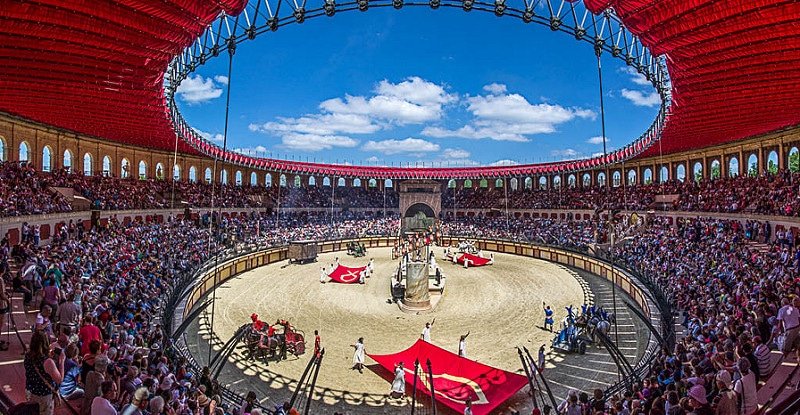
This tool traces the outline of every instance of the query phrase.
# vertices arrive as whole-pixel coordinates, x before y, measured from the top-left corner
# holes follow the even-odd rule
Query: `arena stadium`
[[[244,415],[335,414],[786,415],[800,413],[800,2],[793,0],[424,0],[2,0],[0,12],[0,413],[12,415]]]

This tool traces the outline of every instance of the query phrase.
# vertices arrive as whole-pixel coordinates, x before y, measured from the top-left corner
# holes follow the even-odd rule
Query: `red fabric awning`
[[[400,361],[404,364],[406,384],[407,388],[413,388],[414,362],[419,361],[422,369],[430,359],[435,393],[437,397],[437,401],[463,414],[466,399],[472,400],[473,414],[478,415],[486,415],[507,400],[528,383],[527,377],[489,366],[463,357],[419,339],[416,343],[407,349],[394,354],[384,355],[368,355],[383,367],[393,373],[396,366]],[[417,385],[418,389],[430,395],[430,387],[421,380]],[[428,379],[421,375],[419,379]]]

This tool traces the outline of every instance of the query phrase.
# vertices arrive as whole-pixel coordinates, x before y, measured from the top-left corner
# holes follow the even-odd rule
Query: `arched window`
[[[758,158],[755,154],[751,154],[748,159],[748,165],[747,174],[750,176],[758,176],[759,172]]]
[[[121,166],[120,175],[121,178],[129,178],[131,173],[130,163],[128,159],[124,158],[123,158],[121,162]]]
[[[589,173],[584,173],[583,177],[582,178],[582,186],[585,187],[589,187],[591,184],[591,177]]]
[[[384,187],[387,188],[392,188],[393,186],[393,181],[390,179],[385,179],[384,183]]]
[[[308,185],[311,186],[316,186],[316,180],[314,176],[309,176],[308,181]]]
[[[85,153],[84,157],[83,158],[83,174],[86,176],[92,176],[93,172],[93,161],[92,157],[90,153]]]
[[[540,176],[539,181],[539,189],[542,190],[546,190],[547,188],[547,178],[544,176]]]
[[[328,176],[324,176],[323,179],[323,186],[331,187],[331,180]]]
[[[368,187],[371,188],[376,188],[377,186],[377,180],[373,178],[368,180]]]
[[[684,165],[683,164],[679,164],[676,169],[676,177],[680,182],[684,182],[686,178],[686,169]]]
[[[164,178],[164,168],[163,164],[159,162],[159,163],[156,164],[156,176],[155,176],[157,180],[163,180]]]
[[[29,146],[27,142],[24,141],[20,143],[19,148],[19,156],[18,161],[22,162],[26,162],[29,161]]]
[[[660,175],[659,179],[661,183],[666,183],[669,179],[669,170],[666,166],[662,166],[660,169]]]
[[[235,173],[235,185],[238,186],[242,186],[243,184],[243,173],[239,170],[238,169]]]
[[[282,187],[287,187],[287,179],[284,173],[279,176],[279,186]]]
[[[457,184],[456,185],[456,180],[452,179],[450,179],[447,184],[447,188],[449,189],[453,189],[456,188]]]
[[[606,176],[604,172],[600,172],[597,176],[597,182],[599,186],[605,186],[606,182]]]
[[[637,174],[635,170],[631,169],[631,171],[630,169],[627,176],[628,184],[629,185],[634,185],[636,184]]]
[[[110,157],[106,155],[106,156],[103,157],[102,164],[102,174],[104,177],[108,177],[112,175],[112,163]]]
[[[693,166],[693,179],[696,181],[701,181],[703,178],[703,166],[700,162],[696,162]]]
[[[194,166],[190,166],[189,170],[189,174],[188,178],[190,183],[196,183],[197,181],[197,168]]]
[[[557,189],[560,189],[562,185],[562,180],[560,175],[556,175],[553,179],[553,187]]]
[[[211,184],[213,179],[213,176],[211,168],[207,167],[204,172],[204,180],[206,183],[207,184]]]
[[[526,177],[524,180],[524,188],[527,189],[532,189],[533,185],[533,181],[531,177]]]
[[[6,144],[5,140],[1,135],[0,137],[0,162],[6,161],[5,160],[5,154]]]
[[[227,185],[228,183],[228,173],[226,169],[222,169],[221,171],[220,182],[223,185]]]
[[[568,177],[568,187],[571,188],[575,188],[577,184],[577,179],[576,175],[572,174],[571,173]]]
[[[518,180],[517,178],[513,178],[511,179],[510,180],[510,188],[514,191],[518,190]]]
[[[257,186],[257,173],[255,172],[251,172],[250,179],[250,186]]]
[[[147,178],[147,165],[145,161],[141,160],[140,161],[138,165],[138,175],[140,180],[143,180]]]
[[[729,177],[734,178],[738,176],[739,174],[739,162],[737,157],[731,157],[730,162],[729,160],[728,175]]]
[[[268,173],[265,176],[265,187],[271,187],[273,183],[272,180],[272,175]]]
[[[466,179],[463,184],[463,187],[466,188],[471,188],[473,187],[473,183],[471,179]]]
[[[51,150],[49,146],[44,146],[42,152],[42,165],[41,169],[45,172],[50,172],[52,169],[52,154]]]
[[[504,185],[504,181],[505,180],[497,178],[495,182],[495,188],[502,188]]]
[[[773,150],[768,154],[767,163],[767,171],[771,174],[776,174],[778,171],[779,161],[777,152]]]
[[[479,187],[482,188],[487,188],[488,186],[488,181],[485,179],[481,179],[479,183]]]
[[[614,171],[613,175],[612,176],[612,185],[613,187],[617,187],[621,186],[621,173],[618,171]]]
[[[717,179],[721,177],[721,166],[719,160],[715,159],[711,162],[710,171],[710,178],[713,179]],[[776,173],[777,171],[777,166],[776,168]]]
[[[337,186],[340,187],[345,187],[346,185],[346,180],[343,178],[339,178],[337,182]]]
[[[355,178],[353,181],[353,187],[361,187],[362,184],[360,179],[359,178]]]
[[[179,165],[175,164],[173,167],[173,180],[176,181],[180,181],[181,179],[181,168]]]
[[[653,180],[652,181],[653,175],[652,171],[650,168],[646,168],[643,173],[643,178],[644,184],[651,184]]]
[[[789,151],[788,156],[788,160],[787,164],[788,168],[791,172],[796,172],[800,171],[800,150],[796,147],[792,147]],[[0,158],[2,153],[2,149],[0,149]],[[0,143],[0,146],[2,146],[2,143]]]
[[[297,174],[294,178],[294,187],[297,188],[301,187],[302,183],[302,180],[300,176],[298,175]]]
[[[72,154],[69,150],[65,150],[63,157],[63,161],[62,165],[68,173],[72,171]]]

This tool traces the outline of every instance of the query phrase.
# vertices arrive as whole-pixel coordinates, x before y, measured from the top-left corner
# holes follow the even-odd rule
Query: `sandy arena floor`
[[[305,265],[273,264],[243,274],[225,284],[217,291],[216,312],[212,342],[217,347],[232,336],[237,327],[247,322],[251,313],[257,313],[267,322],[285,318],[305,333],[309,350],[313,348],[313,330],[319,330],[326,353],[317,383],[317,389],[326,405],[313,407],[311,413],[332,413],[336,410],[349,414],[398,413],[398,407],[408,405],[409,399],[393,400],[386,398],[391,384],[374,371],[366,369],[362,375],[351,369],[353,349],[350,345],[363,335],[367,353],[388,354],[405,349],[418,339],[426,321],[436,320],[432,330],[432,343],[456,352],[459,335],[471,332],[467,342],[467,357],[513,372],[522,372],[516,346],[526,345],[534,355],[540,344],[549,345],[553,335],[539,328],[543,321],[542,300],[558,311],[571,304],[580,305],[584,300],[584,291],[574,276],[562,267],[544,261],[504,254],[495,254],[495,265],[468,269],[449,263],[440,263],[448,280],[443,299],[432,313],[417,315],[406,314],[387,302],[390,296],[388,281],[396,266],[388,248],[370,250],[366,258],[351,258],[342,252],[320,255],[318,263]],[[244,360],[240,354],[234,355],[220,378],[238,392],[256,390],[259,398],[268,408],[289,398],[294,388],[293,381],[300,377],[311,355],[307,354],[268,366]],[[365,285],[319,284],[319,267],[331,264],[337,255],[345,266],[365,266],[370,257],[375,258],[375,272]],[[208,320],[207,315],[190,332],[199,333],[192,343],[201,363],[207,354]],[[512,401],[525,407],[526,393],[519,393]],[[368,358],[368,365],[375,364]]]

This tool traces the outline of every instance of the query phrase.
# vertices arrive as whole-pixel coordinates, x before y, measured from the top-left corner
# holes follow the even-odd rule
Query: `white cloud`
[[[283,134],[281,147],[293,150],[306,151],[314,151],[329,150],[335,147],[352,148],[358,146],[358,141],[352,138],[344,136],[334,135],[291,133]]]
[[[622,96],[632,102],[634,105],[639,106],[653,107],[661,104],[661,98],[657,92],[646,93],[641,91],[635,90],[622,89],[621,92]]]
[[[249,125],[249,130],[281,137],[283,141],[283,146],[297,150],[316,151],[333,147],[354,147],[359,143],[346,135],[359,134],[370,134],[402,125],[423,123],[438,120],[443,116],[444,106],[457,101],[458,95],[447,93],[444,86],[430,82],[418,77],[409,77],[398,83],[394,83],[384,80],[375,85],[373,96],[360,96],[346,95],[341,98],[328,99],[320,103],[319,112],[295,117],[280,117],[273,121]]]
[[[196,129],[194,129],[195,132],[203,138],[210,141],[215,142],[221,143],[225,140],[223,134],[218,133],[214,134],[203,131]]]
[[[445,159],[465,159],[469,158],[471,154],[467,151],[462,149],[456,148],[447,148],[443,150],[442,154]]]
[[[432,143],[421,139],[413,138],[407,138],[402,140],[396,140],[368,141],[362,148],[363,151],[373,151],[389,155],[405,153],[421,154],[439,151],[440,148],[438,144]]]
[[[235,148],[234,147],[233,152],[235,152],[246,155],[251,155],[255,156],[259,154],[260,153],[265,153],[269,150],[266,147],[259,145],[255,147]]]
[[[195,76],[190,75],[179,85],[176,91],[180,98],[182,100],[190,105],[204,103],[214,99],[219,98],[222,94],[223,90],[218,84],[219,81],[215,81],[216,78],[224,78],[227,84],[227,78],[223,76],[218,76],[214,79],[210,78],[205,78],[197,73]]]
[[[620,68],[620,72],[626,73],[626,74],[630,75],[630,81],[637,85],[642,86],[652,86],[652,85],[643,74],[639,73],[635,68],[627,66]]]
[[[493,162],[489,165],[494,166],[510,166],[519,165],[520,163],[516,161],[508,159],[504,159]]]
[[[496,95],[505,94],[507,91],[507,86],[504,84],[493,83],[491,84],[483,86],[483,90],[491,94]]]
[[[603,137],[601,136],[595,136],[590,138],[585,142],[595,145],[599,145],[603,144]],[[610,138],[606,137],[606,143],[610,142]]]
[[[591,158],[601,157],[605,154],[601,152],[594,152],[596,153],[592,153]]]
[[[379,162],[380,159],[376,156],[372,156],[366,159],[366,161],[370,163],[375,163]]]
[[[222,85],[227,85],[229,80],[228,81],[228,77],[223,75],[216,75],[215,77],[214,75],[214,80],[218,83]]]
[[[467,109],[475,117],[471,123],[456,129],[449,129],[441,127],[426,127],[421,134],[431,137],[439,138],[450,137],[473,139],[490,139],[500,141],[509,141],[524,142],[529,141],[528,135],[555,133],[557,125],[579,118],[588,119],[593,119],[597,116],[593,111],[581,108],[567,108],[559,105],[545,103],[533,104],[520,94],[496,94],[500,91],[504,91],[505,85],[493,84],[483,88],[493,94],[467,97]]]
[[[551,151],[551,156],[557,157],[563,159],[573,159],[578,157],[579,153],[575,150],[571,148],[566,148],[568,149],[559,150],[555,150]]]

